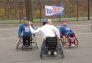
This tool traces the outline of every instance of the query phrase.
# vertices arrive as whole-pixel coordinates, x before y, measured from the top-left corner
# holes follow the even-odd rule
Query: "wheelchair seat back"
[[[47,37],[45,41],[45,43],[48,47],[49,50],[55,50],[57,45],[57,37]]]

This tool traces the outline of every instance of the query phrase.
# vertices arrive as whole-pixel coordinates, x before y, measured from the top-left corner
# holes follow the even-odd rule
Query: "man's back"
[[[55,35],[53,28],[53,27],[54,26],[50,25],[47,24],[43,26],[41,30],[42,33],[43,31],[43,35],[45,35],[47,37],[54,37]]]
[[[57,31],[59,33],[58,29],[54,26],[52,25],[46,24],[37,30],[41,31],[44,37],[44,38],[49,37],[55,37],[55,34],[57,34]]]

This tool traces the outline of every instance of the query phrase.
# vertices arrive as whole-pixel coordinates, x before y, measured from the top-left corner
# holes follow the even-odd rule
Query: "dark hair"
[[[23,20],[26,20],[30,21],[30,18],[26,17],[23,17]]]
[[[48,22],[47,18],[43,18],[42,21],[43,26],[44,25],[48,23]]]
[[[47,22],[43,22],[43,25],[47,24]]]

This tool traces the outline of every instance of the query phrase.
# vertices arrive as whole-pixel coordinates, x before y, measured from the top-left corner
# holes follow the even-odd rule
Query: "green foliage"
[[[5,8],[0,8],[0,17],[6,16],[5,15]]]

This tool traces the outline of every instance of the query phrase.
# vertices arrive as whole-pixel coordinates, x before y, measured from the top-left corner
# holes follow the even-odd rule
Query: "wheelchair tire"
[[[75,46],[78,47],[78,42],[79,42],[77,38],[75,38],[74,43],[75,41]]]
[[[65,38],[61,39],[62,46],[65,47],[67,45],[65,44],[69,42],[67,42],[68,39],[67,38],[63,39]]]
[[[18,49],[21,43],[22,43],[20,39],[17,43],[16,48],[17,49]]]
[[[35,48],[39,49],[38,48],[37,42],[35,42],[35,43]]]
[[[60,51],[61,57],[62,60],[64,58],[64,54],[63,49],[62,47]]]
[[[63,59],[64,58],[64,54],[61,54],[61,59]]]
[[[41,50],[40,54],[40,58],[43,59],[43,51]]]
[[[17,50],[19,47],[19,43],[17,43],[16,48]]]
[[[34,34],[31,38],[31,42],[34,43],[34,48],[38,49],[38,45],[36,41],[36,37],[37,38]],[[34,39],[33,40],[33,38],[34,38]]]

